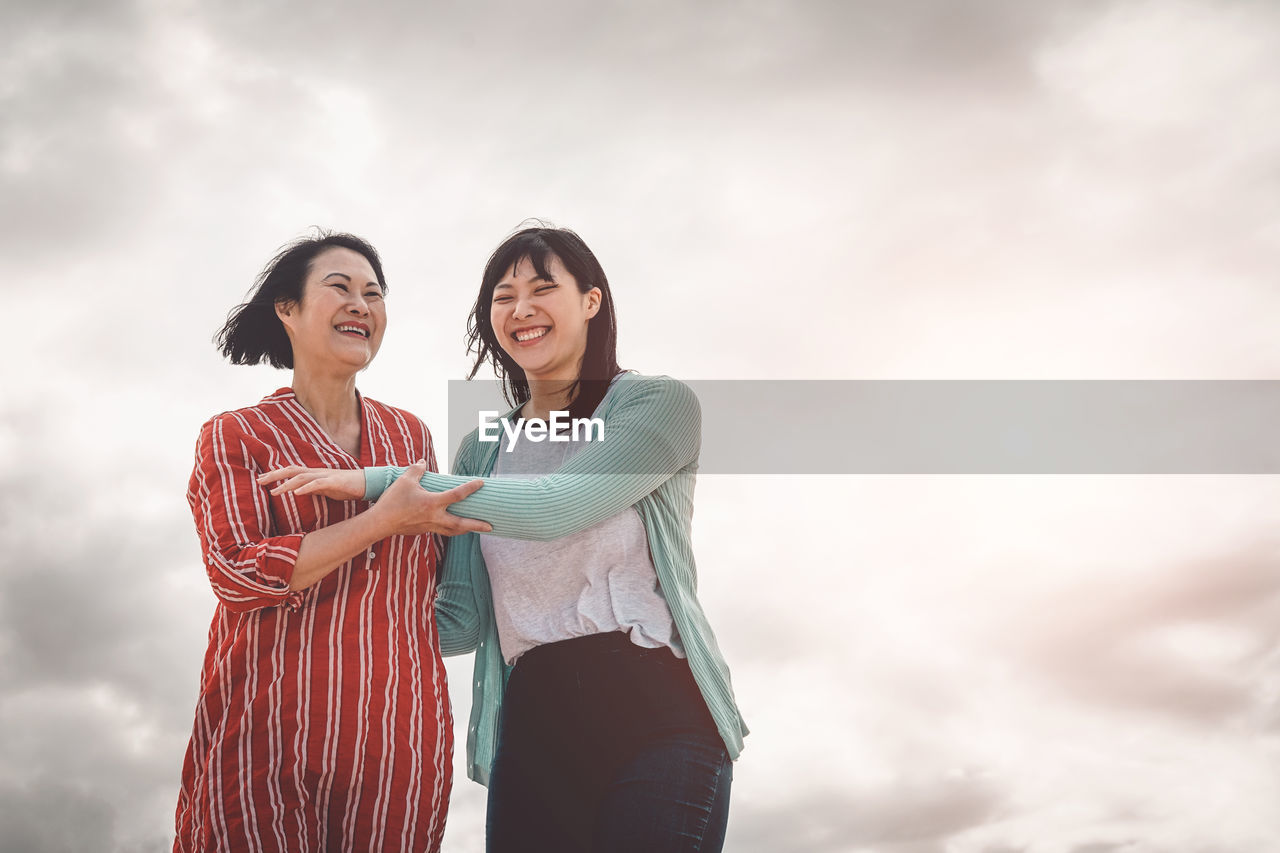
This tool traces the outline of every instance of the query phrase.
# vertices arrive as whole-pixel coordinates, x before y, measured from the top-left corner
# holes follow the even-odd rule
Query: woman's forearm
[[[642,379],[645,384],[629,390],[627,398],[606,421],[604,439],[586,444],[555,473],[534,479],[486,478],[482,489],[449,508],[453,514],[490,522],[494,535],[524,539],[551,540],[580,531],[635,504],[696,459],[700,441],[701,415],[695,395],[680,382]],[[375,500],[405,469],[366,469],[366,500]],[[453,488],[471,478],[429,473],[422,476],[421,485],[430,492]]]
[[[300,591],[316,584],[340,566],[392,533],[382,516],[374,507],[349,519],[310,532],[303,536],[289,582],[289,590]]]
[[[485,486],[465,500],[452,505],[450,512],[465,517],[486,521],[493,526],[492,535],[539,541],[549,541],[581,531],[632,506],[667,480],[671,475],[664,472],[654,476],[557,474],[534,479],[485,478]],[[433,491],[451,487],[454,481],[467,479],[431,474],[423,477],[423,487]]]

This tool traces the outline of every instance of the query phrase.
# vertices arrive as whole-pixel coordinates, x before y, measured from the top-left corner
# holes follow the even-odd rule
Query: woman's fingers
[[[323,469],[308,469],[280,483],[271,490],[271,494],[276,495],[289,492],[296,492],[300,494],[314,493],[317,489],[313,488],[305,492],[300,490],[308,485],[321,484],[330,479],[328,470]]]
[[[257,478],[257,482],[261,485],[265,485],[280,480],[290,478],[304,471],[313,470],[300,466],[287,466],[263,473]]]
[[[303,473],[292,476],[280,483],[270,490],[271,495],[277,495],[288,492],[294,491],[312,481],[315,475],[308,473]]]
[[[475,492],[483,486],[483,480],[479,479],[475,479],[439,494],[446,500],[446,504],[451,504],[463,499]]]
[[[437,498],[440,502],[440,531],[443,535],[452,536],[470,532],[489,533],[493,528],[487,523],[479,520],[456,516],[446,511],[448,506],[474,493],[483,486],[483,480],[475,479],[449,490],[437,494]]]
[[[364,497],[364,475],[362,470],[326,470],[310,476],[309,480],[297,488],[296,495],[316,494],[339,500],[358,500]],[[309,475],[300,475],[305,478]]]
[[[445,535],[457,535],[468,532],[487,533],[492,531],[492,526],[485,522],[476,519],[462,518],[460,516],[458,521],[454,526],[456,531]]]
[[[388,488],[386,494],[402,494],[421,490],[420,480],[426,470],[426,462],[420,460],[409,465],[399,477]]]
[[[491,532],[492,528],[490,524],[481,520],[454,515],[447,511],[447,504],[441,504],[438,523],[436,531],[446,536],[454,536],[469,532],[486,533]],[[449,493],[439,493],[441,497]]]
[[[259,482],[265,484],[278,475],[287,478],[270,489],[270,494],[279,495],[292,492],[299,496],[312,494],[324,496],[340,500],[360,500],[364,494],[364,476],[362,470],[345,470],[310,468],[295,467],[280,469],[260,476]]]

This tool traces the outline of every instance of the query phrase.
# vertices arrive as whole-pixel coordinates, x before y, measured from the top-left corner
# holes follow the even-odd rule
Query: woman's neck
[[[354,374],[330,375],[316,373],[296,365],[291,386],[299,403],[307,410],[330,438],[353,457],[359,457],[361,431],[361,414],[354,381]]]
[[[567,411],[572,401],[571,393],[577,380],[535,380],[529,379],[528,383],[530,388],[530,397],[521,410],[521,415],[526,418],[549,419],[550,411]]]

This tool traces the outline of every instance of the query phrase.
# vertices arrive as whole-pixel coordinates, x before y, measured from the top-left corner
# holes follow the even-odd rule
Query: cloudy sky
[[[222,364],[209,339],[275,248],[316,224],[367,235],[386,258],[391,331],[361,390],[424,416],[444,445],[447,381],[464,373],[463,325],[487,253],[527,216],[575,227],[600,255],[617,294],[623,366],[690,379],[1280,379],[1280,7],[1266,0],[874,2],[373,3],[360,12],[338,3],[26,0],[0,10],[0,244],[8,309],[0,419],[0,728],[0,837],[6,850],[165,850],[213,602],[183,495],[198,427],[210,414],[251,403],[289,381],[287,373]],[[750,853],[1268,853],[1280,839],[1280,477],[738,477],[702,477],[695,526],[703,595],[753,731],[736,772],[728,851]],[[482,850],[483,790],[458,774],[445,846],[448,853]],[[833,441],[841,425],[808,416],[793,425],[804,441]],[[464,685],[469,659],[450,666]],[[462,721],[470,696],[453,694]]]

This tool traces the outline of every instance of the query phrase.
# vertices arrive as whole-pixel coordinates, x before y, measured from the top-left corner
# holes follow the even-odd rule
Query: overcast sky
[[[419,3],[233,2],[26,0],[0,10],[0,254],[5,262],[4,394],[0,396],[0,728],[0,837],[6,850],[165,850],[213,602],[183,494],[200,423],[289,383],[288,373],[222,364],[209,339],[274,250],[314,224],[363,234],[382,250],[390,285],[388,337],[361,390],[423,416],[444,444],[446,381],[465,372],[464,323],[487,253],[527,216],[576,228],[600,256],[616,293],[623,366],[690,379],[1280,379],[1280,7],[1271,2],[672,2]],[[712,476],[699,480],[695,532],[703,595],[753,733],[737,766],[727,850],[742,853],[1268,853],[1280,844],[1280,477],[788,477]],[[445,850],[482,850],[483,790],[457,773]],[[802,417],[793,428],[804,441],[834,441],[841,424]],[[450,663],[457,719],[466,721],[468,658]]]

